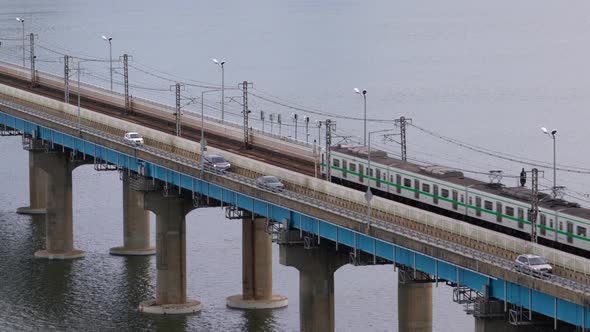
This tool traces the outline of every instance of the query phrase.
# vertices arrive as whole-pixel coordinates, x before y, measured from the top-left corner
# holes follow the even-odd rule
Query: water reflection
[[[243,316],[244,320],[242,328],[243,331],[261,332],[270,331],[276,331],[277,327],[277,322],[275,321],[274,310],[243,310]],[[283,310],[281,309],[274,309],[277,310]]]

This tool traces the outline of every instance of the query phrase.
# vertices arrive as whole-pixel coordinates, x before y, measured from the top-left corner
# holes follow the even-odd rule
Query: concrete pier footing
[[[343,252],[336,251],[332,248],[322,242],[322,245],[308,249],[304,248],[303,245],[296,245],[280,244],[280,263],[287,266],[292,266],[299,270],[300,274],[300,287],[299,291],[300,301],[300,331],[335,331],[334,300],[334,272],[339,268],[349,262],[349,256]]]
[[[265,231],[266,218],[257,218],[253,219],[250,213],[245,213],[242,223],[242,280],[243,290],[242,294],[234,295],[227,298],[226,303],[228,307],[239,309],[271,309],[284,307],[288,305],[288,298],[284,296],[272,294],[272,239],[270,234]]]
[[[134,256],[153,255],[156,251],[154,246],[150,246],[150,228],[149,211],[144,209],[144,193],[136,191],[130,188],[128,176],[124,173],[123,178],[122,192],[123,200],[123,219],[124,237],[123,246],[110,248],[110,254],[115,255],[124,255]]]
[[[151,192],[145,194],[145,208],[153,211],[156,215],[156,268],[157,272],[156,291],[156,299],[144,301],[139,305],[140,312],[158,314],[184,314],[198,312],[201,308],[201,302],[187,299],[186,288],[186,231],[185,216],[192,208],[192,200],[179,197],[163,197],[161,193]]]
[[[398,330],[410,332],[428,332],[432,331],[433,306],[432,301],[432,283],[428,275],[418,272],[415,273],[399,270],[398,275]],[[406,276],[409,274],[411,275],[411,279]]]
[[[35,156],[35,163],[45,171],[47,184],[46,203],[47,212],[45,216],[46,220],[46,250],[39,251],[35,253],[35,257],[53,259],[70,259],[84,257],[84,251],[73,249],[72,182],[72,171],[76,166],[65,154],[59,153],[40,153]]]
[[[42,215],[46,213],[46,194],[47,188],[45,171],[38,165],[39,160],[38,156],[45,153],[45,151],[35,151],[31,150],[29,153],[29,199],[30,203],[29,206],[17,208],[16,212],[20,214],[38,215]]]

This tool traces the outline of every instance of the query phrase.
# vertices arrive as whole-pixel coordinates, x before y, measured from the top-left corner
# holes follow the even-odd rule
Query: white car
[[[514,263],[514,268],[518,271],[535,275],[552,274],[552,266],[548,264],[544,258],[540,256],[531,254],[523,254],[518,256]]]
[[[129,144],[136,145],[142,145],[144,144],[144,140],[142,136],[139,134],[135,132],[129,132],[124,134],[124,141]]]

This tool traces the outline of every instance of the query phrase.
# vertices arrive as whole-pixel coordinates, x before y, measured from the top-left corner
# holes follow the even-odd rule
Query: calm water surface
[[[244,1],[82,1],[0,0],[0,60],[21,63],[20,41],[21,27],[14,17],[25,17],[25,31],[37,33],[38,69],[63,74],[59,53],[108,59],[108,46],[99,36],[113,36],[113,57],[126,53],[133,55],[131,72],[132,94],[172,105],[174,96],[169,86],[178,80],[200,85],[219,85],[220,72],[210,58],[226,59],[226,87],[230,88],[245,80],[254,82],[253,93],[314,109],[321,113],[296,111],[250,97],[251,110],[283,114],[285,135],[293,135],[288,119],[291,112],[322,120],[328,117],[338,120],[338,135],[362,137],[362,122],[341,118],[361,116],[362,100],[351,91],[355,87],[368,89],[368,118],[390,119],[405,115],[417,125],[447,136],[508,154],[551,162],[551,142],[540,134],[539,126],[558,127],[558,164],[585,166],[589,161],[584,149],[588,135],[587,124],[590,105],[590,74],[587,32],[589,3],[581,0],[567,2],[505,1],[483,4],[462,0],[444,2],[416,1]],[[241,225],[224,219],[221,209],[194,210],[187,218],[188,296],[204,303],[202,313],[180,317],[140,316],[136,304],[155,295],[155,258],[126,258],[109,256],[108,248],[122,244],[121,184],[116,173],[97,173],[88,165],[74,171],[74,220],[75,247],[87,251],[84,259],[68,262],[34,260],[31,253],[44,247],[44,223],[14,213],[17,207],[28,204],[28,160],[18,138],[0,138],[0,330],[36,331],[41,330],[298,331],[298,271],[274,263],[274,292],[289,296],[290,306],[276,311],[246,312],[226,309],[224,297],[241,292]],[[392,267],[344,267],[336,272],[336,326],[339,331],[397,331],[397,281]],[[513,175],[526,166],[474,153],[409,128],[408,156],[480,172],[500,168]],[[451,301],[451,288],[441,287],[434,291],[434,331],[472,331],[473,320]],[[108,66],[104,63],[85,62],[83,80],[108,87]],[[559,184],[575,190],[583,200],[589,183],[587,175],[559,173]],[[227,90],[226,118],[236,122],[241,106],[232,100],[239,92]],[[212,93],[207,100],[207,113],[219,117],[219,97]],[[183,93],[188,97],[200,96],[199,88],[187,86]],[[120,92],[121,68],[115,64],[115,89]],[[382,122],[370,122],[370,131],[390,127]],[[391,144],[380,147],[396,152],[400,148]],[[541,185],[552,185],[549,171]],[[198,110],[195,105],[187,105],[187,110]]]

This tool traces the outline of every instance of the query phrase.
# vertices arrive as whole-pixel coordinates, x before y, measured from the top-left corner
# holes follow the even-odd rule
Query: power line
[[[538,167],[550,168],[551,166],[545,163],[533,160],[522,159],[518,159],[516,157],[491,150],[487,150],[483,148],[478,147],[438,134],[420,127],[414,124],[411,125],[419,130],[432,136],[467,149],[501,159],[518,163],[524,164],[529,166]],[[590,170],[573,166],[566,166],[570,168],[556,167],[556,169],[565,172],[581,174],[590,174]],[[580,170],[573,169],[571,168],[577,168]]]

